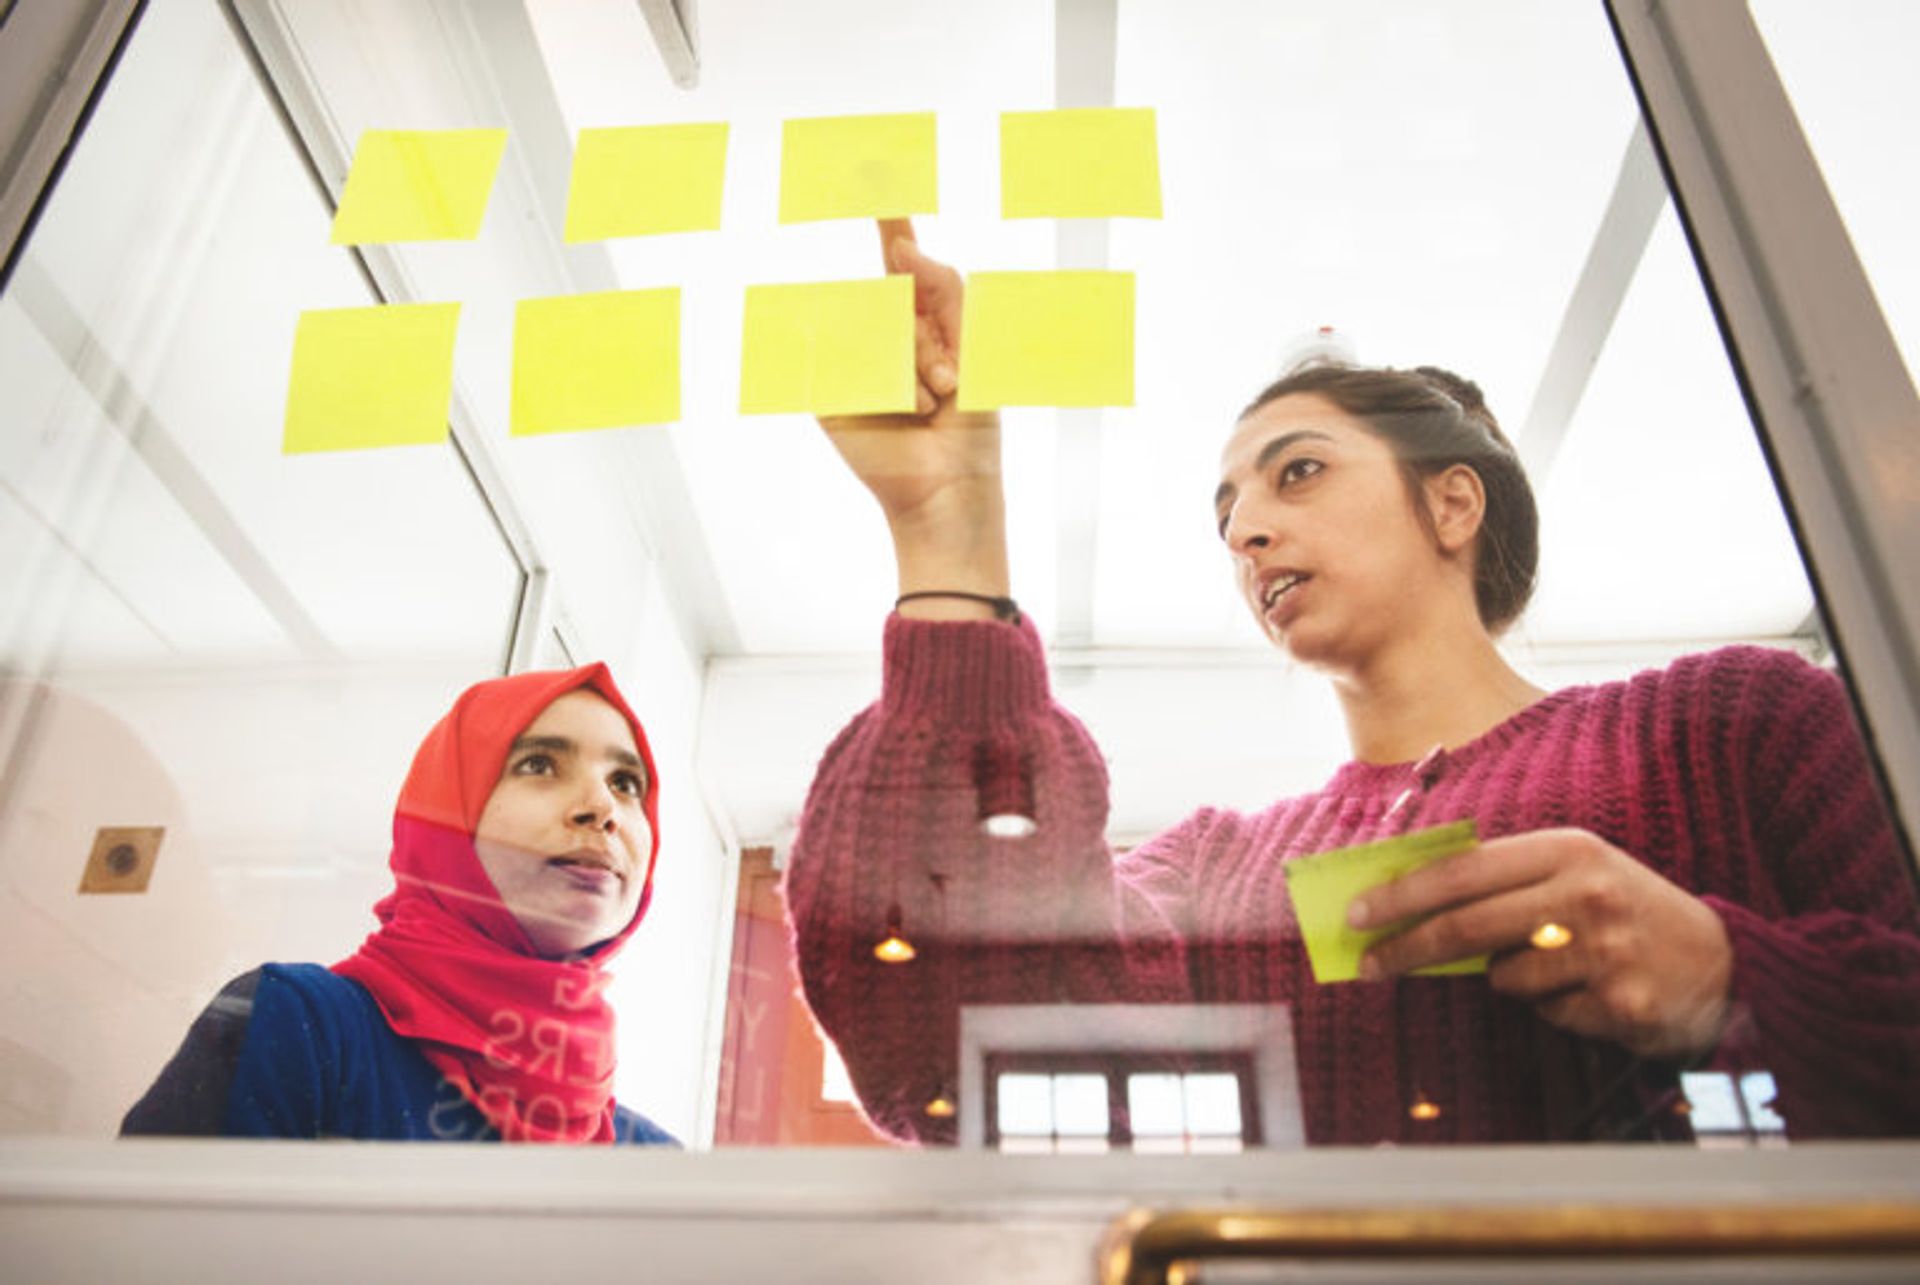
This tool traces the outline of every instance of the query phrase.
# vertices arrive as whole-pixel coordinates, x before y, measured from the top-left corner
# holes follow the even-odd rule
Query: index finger
[[[1541,881],[1553,872],[1549,852],[1542,844],[1527,842],[1527,836],[1510,836],[1486,842],[1374,888],[1354,898],[1348,908],[1348,925],[1363,930],[1384,926]]]
[[[910,218],[887,218],[877,220],[883,258],[883,265],[891,271],[894,267],[891,251],[894,244],[902,240],[917,246],[917,240]]]

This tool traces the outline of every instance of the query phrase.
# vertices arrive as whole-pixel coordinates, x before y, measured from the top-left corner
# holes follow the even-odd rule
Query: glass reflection
[[[1047,7],[992,0],[956,32],[942,7],[833,0],[804,17],[721,7],[702,15],[712,74],[693,92],[633,72],[656,58],[630,6],[528,5],[540,48],[464,82],[539,88],[537,104],[505,103],[514,175],[544,175],[538,200],[494,211],[485,244],[393,253],[425,297],[464,300],[460,386],[532,512],[555,588],[532,658],[547,670],[606,654],[638,680],[658,739],[698,772],[666,772],[674,823],[663,896],[628,951],[622,1096],[692,1143],[867,1145],[983,1139],[1006,1150],[1228,1151],[1305,1133],[1310,1142],[1665,1139],[1726,1142],[1912,1133],[1917,1044],[1913,889],[1816,622],[1814,600],[1673,217],[1658,219],[1549,470],[1521,478],[1511,460],[1635,113],[1600,12],[1513,4],[1129,3],[1118,10],[1115,101],[1158,109],[1167,217],[1079,229],[997,217],[993,115],[1054,100]],[[379,842],[410,745],[470,677],[502,667],[521,575],[457,456],[441,449],[287,463],[272,448],[296,313],[372,302],[214,4],[152,5],[0,308],[0,393],[10,414],[0,532],[22,554],[0,577],[8,630],[0,823],[18,894],[6,902],[6,1131],[108,1133],[220,980],[265,959],[337,959],[388,887]],[[810,425],[737,415],[739,299],[748,284],[875,273],[870,226],[777,227],[778,122],[793,115],[936,108],[941,115],[942,214],[888,235],[887,269],[919,277],[931,342],[952,345],[967,271],[1050,267],[1091,254],[1138,277],[1137,406],[1100,415],[955,415],[953,376],[923,365],[931,416]],[[507,317],[538,290],[684,288],[685,421],[579,441],[506,442]],[[679,119],[732,122],[736,142],[720,234],[558,248],[572,129]],[[380,102],[460,114],[412,64],[401,19],[291,7],[340,127],[476,123],[359,117]],[[1482,841],[1459,861],[1336,905],[1313,932],[1284,872],[1300,858],[1470,818]],[[145,900],[75,896],[73,874],[101,828],[130,822],[166,831]],[[1314,370],[1242,415],[1297,337],[1330,323],[1386,375],[1378,398]],[[423,1137],[568,1132],[556,1106],[498,1120],[431,1061]],[[998,1005],[1084,1007],[1047,1051],[968,1046],[967,1015]],[[1368,979],[1319,981],[1306,942],[1356,913],[1372,943]],[[1260,1040],[1113,1014],[1114,1006],[1279,1010]],[[870,674],[891,550],[899,589],[1018,598],[1016,621],[971,598],[921,599],[884,621],[884,677]],[[596,1052],[523,1015],[522,1065]],[[403,91],[382,100],[354,50],[392,51]],[[865,481],[889,518],[890,551],[853,489]],[[941,40],[938,68],[888,53]],[[253,973],[215,1012],[260,1001]],[[463,875],[501,894],[512,865]],[[356,1132],[310,1113],[291,1132]],[[1467,956],[1485,971],[1420,976]],[[88,783],[116,782],[112,816]]]

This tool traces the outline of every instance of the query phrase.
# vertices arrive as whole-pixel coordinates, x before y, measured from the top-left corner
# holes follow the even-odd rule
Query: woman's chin
[[[1331,640],[1319,635],[1310,627],[1303,629],[1296,625],[1288,628],[1268,627],[1269,640],[1292,661],[1302,667],[1329,674],[1340,672],[1343,668],[1340,648]]]
[[[568,959],[577,957],[617,936],[625,923],[610,923],[596,916],[591,922],[570,920],[566,921],[549,920],[531,927],[523,921],[521,925],[537,954],[547,959]]]

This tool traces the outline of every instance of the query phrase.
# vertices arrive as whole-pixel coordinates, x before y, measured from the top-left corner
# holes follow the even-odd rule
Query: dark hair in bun
[[[1431,514],[1419,499],[1422,480],[1456,465],[1468,466],[1479,476],[1487,499],[1474,562],[1476,605],[1481,621],[1492,632],[1499,632],[1518,618],[1533,594],[1538,565],[1538,516],[1533,494],[1515,450],[1499,426],[1476,383],[1434,365],[1405,370],[1320,363],[1300,367],[1265,388],[1242,412],[1241,419],[1282,396],[1310,393],[1325,398],[1387,442],[1398,458],[1418,519],[1431,530]]]

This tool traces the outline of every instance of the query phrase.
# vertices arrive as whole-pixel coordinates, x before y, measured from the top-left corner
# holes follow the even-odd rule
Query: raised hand
[[[909,219],[879,221],[883,258],[890,271],[913,277],[916,331],[917,410],[916,414],[824,417],[819,421],[848,466],[880,503],[894,538],[902,593],[934,588],[1000,596],[1008,592],[1004,505],[1000,473],[1000,425],[996,413],[959,413],[955,403],[961,358],[960,337],[964,284],[959,272],[921,253]],[[902,607],[904,614],[936,618],[969,618],[991,614],[991,609],[961,600],[924,600]]]

